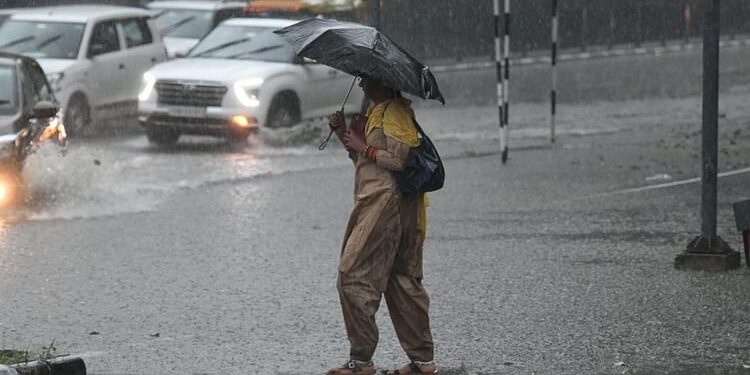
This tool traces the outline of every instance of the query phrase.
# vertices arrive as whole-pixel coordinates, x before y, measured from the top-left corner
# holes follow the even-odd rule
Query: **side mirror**
[[[56,105],[51,102],[47,101],[40,101],[34,106],[33,111],[32,117],[37,119],[50,118],[56,116],[60,108]]]

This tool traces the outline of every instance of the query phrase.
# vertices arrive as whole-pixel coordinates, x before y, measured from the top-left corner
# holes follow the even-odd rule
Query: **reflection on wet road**
[[[47,145],[29,158],[24,172],[25,198],[22,206],[3,212],[2,218],[9,221],[87,218],[153,210],[175,191],[220,184],[241,183],[253,178],[346,165],[350,163],[343,148],[335,141],[323,153],[316,148],[319,138],[327,133],[325,123],[309,122],[289,129],[263,130],[245,145],[237,145],[213,138],[183,137],[176,146],[162,149],[149,144],[144,136],[137,134],[126,136],[106,136],[72,141],[66,156],[62,157],[55,147]],[[575,137],[635,130],[648,131],[655,126],[675,126],[699,122],[701,113],[692,98],[679,99],[661,99],[658,106],[648,99],[613,103],[566,105],[558,115],[559,135]],[[496,108],[491,106],[454,108],[452,107],[416,107],[417,116],[422,126],[437,144],[444,159],[496,153],[499,133],[496,122]],[[515,104],[513,128],[511,132],[511,149],[521,149],[527,146],[546,145],[548,128],[545,103]],[[744,115],[750,86],[733,87],[732,95],[724,95],[722,104],[726,120],[736,121]]]
[[[252,138],[247,145],[240,146],[209,138],[187,137],[174,147],[163,149],[150,145],[142,135],[125,138],[86,140],[72,143],[64,158],[54,147],[45,147],[29,159],[24,172],[24,202],[19,206],[5,212],[4,217],[11,220],[26,219],[39,220],[86,218],[152,210],[171,193],[183,189],[192,189],[214,184],[241,182],[253,178],[338,165],[348,162],[339,150],[322,153],[309,146],[272,147]]]

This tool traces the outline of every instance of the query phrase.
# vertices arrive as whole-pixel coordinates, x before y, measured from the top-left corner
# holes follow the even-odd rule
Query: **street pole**
[[[510,74],[510,47],[511,15],[510,10],[511,4],[511,0],[505,0],[504,15],[504,73],[503,96],[504,118],[503,138],[505,139],[505,146],[502,152],[502,161],[504,165],[508,161],[508,149],[509,137],[508,133],[509,129],[509,106]]]
[[[510,52],[510,0],[504,0],[504,15],[502,41],[500,31],[500,0],[494,0],[495,49],[496,65],[498,106],[500,133],[501,162],[506,165],[508,158],[508,126],[509,118],[508,114],[509,106]]]
[[[556,126],[557,92],[557,63],[558,41],[559,28],[558,11],[558,0],[552,0],[552,25],[551,36],[552,40],[551,53],[551,63],[552,79],[550,97],[551,112],[550,115],[550,142],[555,144],[556,136]]]
[[[718,167],[718,115],[719,93],[719,52],[720,30],[720,0],[704,0],[703,70],[702,156],[703,167],[702,182],[701,218],[701,235],[690,242],[685,253],[678,255],[675,259],[675,266],[679,269],[724,270],[740,267],[740,255],[729,247],[717,234]]]
[[[692,19],[692,12],[691,5],[686,3],[683,14],[684,18],[684,25],[685,35],[684,40],[685,44],[689,44],[690,34]]]
[[[703,86],[704,90],[703,97],[702,120],[702,154],[703,166],[702,189],[702,236],[709,240],[709,251],[714,249],[710,245],[717,236],[717,201],[718,133],[719,76],[719,39],[720,35],[719,12],[719,0],[706,0],[704,8],[706,21],[704,22],[703,49],[704,68],[703,75]]]
[[[368,19],[371,26],[377,29],[381,29],[381,7],[380,0],[369,0]]]

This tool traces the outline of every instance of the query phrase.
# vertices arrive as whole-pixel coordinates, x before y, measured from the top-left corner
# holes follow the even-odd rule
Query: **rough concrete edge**
[[[695,50],[702,47],[702,43],[692,43],[666,46],[626,48],[598,51],[561,54],[558,58],[558,62],[584,60],[600,58],[629,56],[652,55],[659,56],[660,54]],[[429,68],[434,72],[444,72],[465,70],[486,69],[496,66],[496,61],[479,61],[477,62],[471,62],[446,65],[439,65]],[[521,57],[511,58],[511,65],[524,65],[549,64],[552,59],[548,56],[542,56],[538,57]],[[750,39],[738,39],[734,40],[722,40],[719,47],[735,47],[750,46]]]

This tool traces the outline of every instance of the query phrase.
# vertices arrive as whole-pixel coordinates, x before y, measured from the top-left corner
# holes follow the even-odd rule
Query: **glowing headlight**
[[[12,186],[11,182],[3,180],[0,180],[0,206],[7,206],[12,200]]]
[[[0,208],[8,207],[13,205],[17,202],[19,186],[19,182],[18,177],[12,174],[2,173],[0,176]]]
[[[142,83],[142,87],[138,97],[140,101],[144,101],[148,100],[152,93],[156,82],[156,79],[151,73],[147,72],[143,76]]]
[[[239,100],[241,104],[245,106],[252,107],[258,107],[260,104],[258,97],[260,87],[264,81],[262,78],[256,78],[254,79],[242,80],[235,83],[234,88],[235,94]]]
[[[49,83],[51,88],[54,92],[58,92],[62,90],[61,81],[64,77],[64,73],[60,72],[61,73],[54,73],[47,75],[47,79]]]

